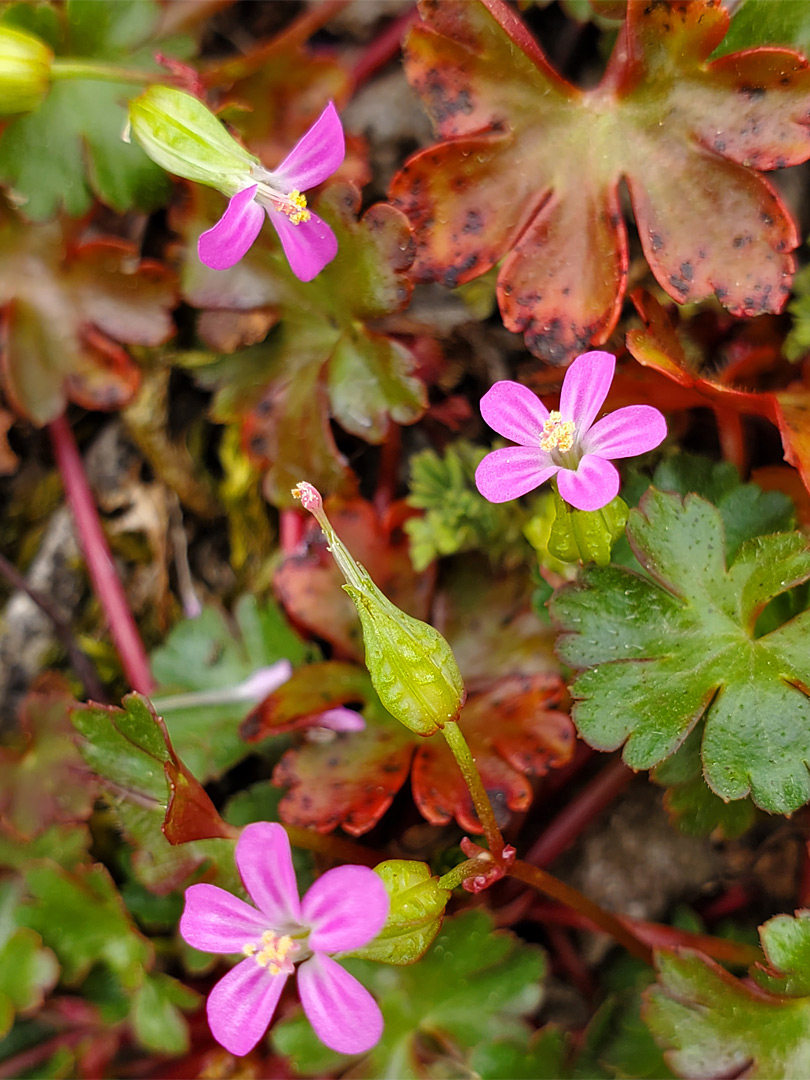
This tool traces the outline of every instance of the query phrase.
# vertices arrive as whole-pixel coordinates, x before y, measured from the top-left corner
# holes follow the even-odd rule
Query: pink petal
[[[336,962],[323,954],[317,953],[298,967],[298,988],[304,1010],[318,1037],[328,1047],[341,1053],[356,1054],[368,1051],[379,1041],[383,1028],[383,1017],[372,995],[351,975]]]
[[[598,456],[586,454],[580,461],[576,471],[561,469],[557,480],[560,496],[577,509],[587,511],[598,510],[605,506],[618,494],[620,483],[618,471],[610,462]]]
[[[309,220],[295,226],[282,211],[270,210],[268,215],[279,236],[285,254],[293,272],[301,281],[308,282],[318,275],[325,265],[334,259],[338,249],[337,240],[330,226],[312,212]]]
[[[590,430],[583,441],[583,448],[586,453],[593,453],[603,458],[610,459],[630,457],[644,453],[657,447],[666,437],[667,427],[663,416],[656,408],[646,405],[636,405],[618,409],[599,420]]]
[[[560,397],[560,412],[563,420],[573,420],[576,424],[580,439],[593,422],[602,406],[609,390],[615,370],[615,357],[607,352],[592,351],[578,356],[566,372]]]
[[[486,456],[477,467],[475,479],[479,492],[491,502],[499,503],[515,499],[539,486],[559,471],[559,466],[553,464],[548,454],[533,447],[518,446],[495,450]]]
[[[381,879],[373,870],[362,866],[344,865],[327,871],[309,889],[302,901],[302,922],[311,928],[308,944],[312,951],[330,953],[358,948],[366,944],[379,933],[386,921],[390,904],[389,895]]]
[[[308,722],[314,727],[325,728],[337,732],[361,731],[365,729],[366,725],[364,718],[359,712],[342,706],[338,706],[318,714],[311,715]]]
[[[216,225],[201,234],[198,241],[198,254],[202,263],[215,270],[225,270],[236,264],[249,250],[262,227],[264,211],[253,199],[258,185],[253,185],[235,194],[230,200],[224,213]]]
[[[549,413],[546,407],[528,387],[513,381],[504,380],[496,383],[490,388],[480,401],[480,409],[485,422],[500,435],[522,445],[538,446],[544,423],[548,419]]]
[[[334,104],[330,102],[321,115],[302,137],[277,169],[273,171],[273,177],[287,193],[292,190],[305,191],[321,183],[339,167],[345,157],[345,143],[343,129]]]
[[[275,823],[258,822],[245,826],[237,844],[235,858],[243,882],[254,903],[266,917],[265,929],[269,928],[281,931],[300,925],[301,915],[297,884],[293,867],[289,840],[283,827]]]
[[[207,999],[207,1013],[210,1029],[216,1041],[232,1054],[242,1056],[250,1052],[263,1036],[271,1020],[288,977],[286,973],[272,975],[252,958],[247,958],[233,968],[214,986]]]
[[[247,942],[255,942],[268,927],[266,918],[254,908],[235,896],[218,887],[208,884],[195,884],[186,889],[184,911],[179,924],[180,933],[188,944],[203,951],[218,953],[239,953]]]

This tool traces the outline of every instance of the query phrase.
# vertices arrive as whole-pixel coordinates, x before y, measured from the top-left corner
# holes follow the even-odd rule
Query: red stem
[[[126,677],[133,689],[148,696],[155,687],[146,653],[113,562],[111,554],[90,489],[79,452],[69,424],[63,414],[48,426],[55,457],[62,479],[67,499],[75,521],[79,540],[94,589],[108,620],[110,631]]]
[[[415,5],[396,18],[365,48],[352,68],[352,74],[355,90],[366,82],[400,52],[404,37],[408,30],[418,19],[418,13]]]
[[[627,916],[617,916],[618,921],[626,927],[639,940],[651,948],[693,948],[718,961],[743,966],[763,962],[761,950],[755,946],[726,939],[695,933],[653,922],[633,919]],[[536,903],[530,910],[528,917],[543,924],[593,930],[600,929],[587,916],[569,907],[553,904]]]
[[[525,861],[537,866],[545,867],[551,865],[574,841],[630,783],[634,775],[623,763],[620,758],[615,758],[606,765],[577,795],[559,814],[542,833],[526,854]]]
[[[298,548],[303,537],[305,520],[305,516],[295,509],[285,509],[280,511],[280,544],[282,552],[286,556],[292,555]]]

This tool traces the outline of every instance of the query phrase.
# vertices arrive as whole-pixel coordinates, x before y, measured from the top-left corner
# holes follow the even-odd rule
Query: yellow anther
[[[282,206],[283,212],[287,214],[292,224],[297,225],[310,220],[311,214],[307,207],[307,201],[305,195],[299,191],[293,190],[287,196],[287,205]]]
[[[271,930],[267,930],[262,935],[260,940],[261,948],[255,943],[251,942],[245,944],[242,949],[243,954],[248,957],[253,956],[260,967],[267,968],[271,974],[276,975],[284,971],[292,971],[292,963],[287,959],[291,954],[297,952],[298,944],[288,935],[279,936]]]
[[[560,411],[551,411],[548,418],[544,423],[540,440],[541,449],[548,452],[557,449],[563,452],[569,451],[573,445],[576,427],[573,421],[562,421]]]

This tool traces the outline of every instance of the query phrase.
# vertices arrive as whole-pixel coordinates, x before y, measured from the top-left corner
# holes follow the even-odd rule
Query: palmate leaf
[[[747,540],[727,566],[722,518],[718,510],[697,496],[680,497],[651,488],[628,520],[628,536],[635,555],[649,578],[615,567],[586,569],[578,583],[562,588],[552,600],[551,611],[561,633],[557,647],[562,660],[581,672],[570,688],[576,702],[573,718],[583,738],[598,749],[613,750],[625,743],[624,759],[632,769],[652,768],[673,754],[702,717],[706,725],[701,750],[704,776],[714,792],[727,802],[751,794],[754,803],[771,812],[790,813],[810,799],[810,656],[807,649],[810,614],[807,610],[757,638],[757,619],[772,599],[810,578],[810,549],[801,533],[781,533]]]
[[[806,1076],[810,1070],[810,981],[806,972],[810,950],[810,912],[798,911],[795,918],[783,914],[768,921],[759,930],[768,965],[755,965],[750,972],[756,985],[738,980],[700,954],[681,949],[678,953],[661,952],[657,955],[658,983],[647,991],[646,1022],[678,1074],[707,1080],[741,1074],[754,1080]]]
[[[176,220],[188,243],[182,286],[186,300],[199,308],[238,311],[272,307],[280,312],[280,323],[263,343],[245,356],[223,357],[207,367],[195,367],[195,378],[218,391],[213,410],[216,420],[242,422],[246,449],[267,469],[266,494],[276,505],[293,505],[289,490],[304,476],[322,491],[351,493],[354,484],[329,428],[330,416],[347,431],[371,443],[382,443],[392,423],[411,424],[422,415],[426,402],[424,385],[412,374],[416,362],[407,348],[371,324],[406,305],[412,288],[407,272],[414,254],[410,232],[405,216],[384,203],[371,207],[358,222],[359,192],[349,184],[332,184],[314,207],[335,231],[339,246],[338,256],[310,283],[299,282],[289,269],[271,226],[266,223],[255,246],[234,269],[219,272],[208,269],[197,259],[196,242],[200,232],[211,225],[225,208],[222,197],[195,187],[185,220]]]
[[[417,236],[416,278],[453,287],[482,274],[503,258],[496,293],[506,327],[523,333],[532,353],[562,364],[589,345],[605,342],[616,323],[623,298],[628,261],[627,238],[618,195],[619,181],[626,181],[644,254],[658,282],[677,302],[691,302],[713,294],[735,315],[780,311],[789,293],[797,231],[776,193],[757,172],[803,162],[810,154],[810,137],[805,121],[810,105],[810,72],[802,55],[788,49],[757,50],[707,60],[726,32],[730,18],[719,0],[627,5],[627,16],[601,84],[588,92],[575,88],[554,71],[523,23],[502,0],[420,0],[423,23],[412,30],[406,43],[406,71],[444,141],[415,155],[392,181],[391,201],[409,216]]]
[[[0,208],[0,244],[4,253],[0,274],[0,306],[4,331],[1,377],[6,395],[17,411],[37,424],[44,425],[63,412],[69,399],[90,409],[116,409],[128,403],[140,385],[140,370],[120,344],[159,345],[174,332],[170,313],[175,303],[174,277],[167,267],[152,260],[137,261],[132,246],[118,239],[97,239],[77,246],[58,223],[28,226],[4,208]]]
[[[0,181],[12,188],[26,218],[41,221],[54,217],[62,207],[71,217],[85,214],[96,197],[118,212],[134,209],[150,212],[166,202],[172,187],[166,174],[148,158],[141,148],[120,138],[127,120],[126,107],[128,99],[141,90],[137,83],[74,79],[56,81],[42,105],[33,112],[11,120],[0,137]],[[113,61],[128,67],[157,68],[153,57],[158,43],[151,38],[160,23],[160,7],[152,0],[121,0],[105,6],[91,0],[67,0],[55,19],[45,5],[12,4],[3,21],[45,37],[60,57]],[[188,53],[188,38],[161,42],[164,51]]]

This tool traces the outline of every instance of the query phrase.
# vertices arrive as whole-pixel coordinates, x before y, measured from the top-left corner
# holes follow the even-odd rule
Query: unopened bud
[[[193,95],[172,87],[155,85],[131,101],[129,107],[129,130],[151,159],[168,172],[216,188],[230,197],[250,183],[250,169],[260,162],[239,144],[210,110]]]
[[[43,101],[49,90],[53,53],[45,43],[32,34],[0,25],[0,114],[5,115],[33,110]]]
[[[459,715],[466,696],[462,678],[450,647],[441,634],[427,623],[407,615],[393,604],[377,587],[366,570],[356,562],[337,536],[324,512],[321,496],[313,486],[302,481],[292,493],[316,519],[326,535],[331,552],[347,583],[343,587],[355,604],[363,629],[367,665],[375,690],[386,709],[398,720],[417,734],[429,736]]]

